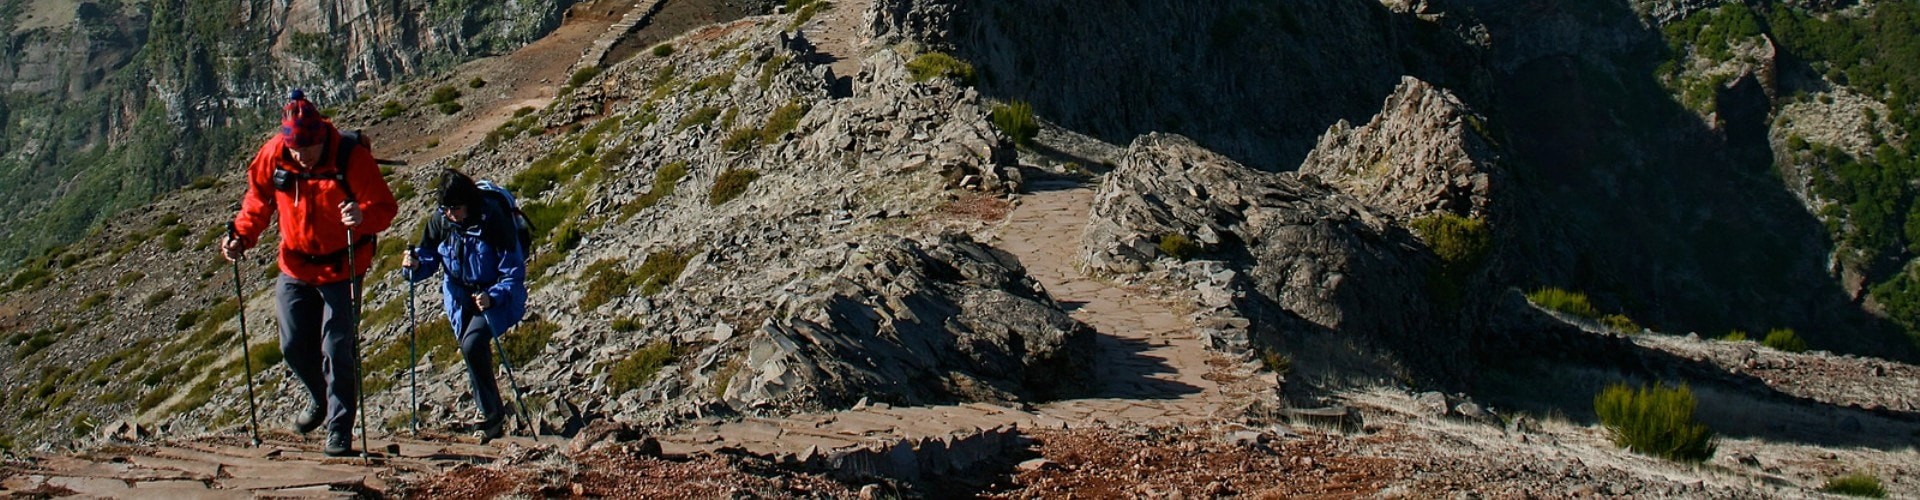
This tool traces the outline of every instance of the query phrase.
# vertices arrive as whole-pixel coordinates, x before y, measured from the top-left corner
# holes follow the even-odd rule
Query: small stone
[[[1045,458],[1036,458],[1023,461],[1015,467],[1022,472],[1031,472],[1045,470],[1052,468],[1056,469],[1059,468],[1058,463]]]
[[[1446,395],[1438,392],[1426,392],[1416,396],[1414,402],[1417,408],[1427,414],[1434,416],[1447,416],[1449,412]]]

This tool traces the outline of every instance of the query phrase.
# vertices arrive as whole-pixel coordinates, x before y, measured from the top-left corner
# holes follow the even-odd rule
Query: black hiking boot
[[[352,447],[352,438],[350,432],[329,431],[323,451],[325,455],[333,457],[342,457],[357,456]]]
[[[326,409],[324,405],[310,405],[306,413],[294,421],[292,428],[297,434],[307,434],[318,428],[324,420],[326,415]]]
[[[504,426],[507,415],[503,412],[498,414],[490,416],[481,422],[477,428],[476,433],[483,445],[493,440],[502,437],[505,431]]]

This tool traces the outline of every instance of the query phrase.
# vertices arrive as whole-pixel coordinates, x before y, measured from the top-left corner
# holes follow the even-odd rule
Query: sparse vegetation
[[[106,292],[99,292],[90,295],[84,298],[78,303],[77,308],[80,311],[88,311],[106,302],[112,296]]]
[[[694,82],[690,88],[690,92],[696,93],[711,90],[724,90],[730,86],[735,79],[736,75],[733,71],[728,71],[702,78]]]
[[[771,86],[773,77],[778,73],[779,69],[785,66],[792,58],[784,53],[770,58],[761,65],[756,82],[758,88],[765,90]]]
[[[1030,145],[1033,139],[1038,135],[1039,125],[1029,104],[1023,101],[1015,101],[1008,104],[1000,105],[994,105],[991,110],[991,121],[997,129],[1009,136],[1017,145],[1022,146]]]
[[[1857,473],[1828,479],[1820,491],[1842,495],[1874,498],[1884,498],[1887,494],[1878,477]]]
[[[174,296],[174,292],[170,289],[163,289],[150,294],[143,302],[144,309],[151,309],[167,302]]]
[[[1431,289],[1448,303],[1456,303],[1463,299],[1469,277],[1480,269],[1492,245],[1490,231],[1484,220],[1443,213],[1413,220],[1409,225],[1412,230],[1439,257],[1440,265],[1430,275]]]
[[[651,49],[651,53],[656,57],[669,57],[676,51],[673,45],[669,43],[663,43],[655,46]]]
[[[581,279],[585,281],[586,285],[578,304],[582,310],[591,311],[617,298],[625,295],[631,288],[628,274],[620,267],[620,262],[612,259],[602,259],[591,264],[581,272]]]
[[[934,78],[947,78],[956,80],[964,85],[972,85],[975,81],[975,70],[970,64],[941,52],[926,52],[916,56],[907,63],[907,67],[914,81],[923,81]]]
[[[455,101],[463,96],[461,92],[456,88],[450,85],[446,85],[437,88],[432,91],[427,102],[429,104],[440,104]]]
[[[608,384],[615,396],[640,388],[653,379],[663,367],[675,360],[676,356],[672,345],[665,342],[655,342],[634,351],[625,358],[615,363],[609,371]]]
[[[623,316],[612,321],[610,327],[617,332],[628,333],[637,331],[644,327],[644,320],[636,316]]]
[[[719,206],[744,194],[749,185],[754,181],[758,179],[760,174],[756,170],[748,169],[729,169],[718,176],[709,194],[708,201],[709,206]]]
[[[1541,307],[1580,317],[1591,319],[1596,319],[1600,317],[1600,313],[1590,302],[1587,296],[1582,293],[1570,291],[1555,287],[1548,287],[1527,294],[1528,300]]]
[[[482,88],[488,84],[482,77],[476,76],[469,80],[467,85],[469,88],[476,89]]]
[[[1607,314],[1599,319],[1602,324],[1615,331],[1628,334],[1637,334],[1643,331],[1643,327],[1638,324],[1630,318],[1621,314]]]
[[[651,252],[640,268],[632,276],[633,283],[640,288],[643,296],[651,296],[657,294],[679,277],[692,257],[692,253],[669,250]]]
[[[1749,340],[1748,333],[1742,330],[1733,330],[1721,337],[1721,340],[1732,342],[1745,341]]]
[[[449,115],[456,114],[464,110],[464,106],[457,102],[445,102],[437,105],[437,109],[443,114]]]
[[[621,219],[628,218],[642,210],[654,206],[661,200],[674,194],[676,189],[677,183],[687,175],[687,163],[683,161],[677,161],[663,166],[656,172],[650,190],[622,207]]]
[[[1768,347],[1782,351],[1797,353],[1806,351],[1808,347],[1807,343],[1792,329],[1774,329],[1762,340],[1762,344]]]
[[[1715,437],[1711,430],[1695,421],[1694,414],[1697,402],[1689,387],[1684,385],[1674,388],[1661,384],[1635,389],[1621,383],[1605,388],[1594,400],[1595,411],[1601,422],[1608,430],[1614,443],[1638,453],[1684,462],[1700,462],[1711,458],[1716,448]]]
[[[832,5],[825,0],[789,0],[786,7],[786,12],[794,13],[795,17],[788,26],[788,30],[795,30],[804,25],[817,15],[820,11]]]

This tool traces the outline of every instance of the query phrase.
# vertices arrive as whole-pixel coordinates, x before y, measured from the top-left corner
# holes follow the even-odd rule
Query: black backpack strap
[[[334,152],[338,185],[346,191],[348,201],[357,201],[347,174],[353,149],[362,145],[365,141],[362,133],[357,129],[352,131],[344,131],[339,134],[338,146]]]

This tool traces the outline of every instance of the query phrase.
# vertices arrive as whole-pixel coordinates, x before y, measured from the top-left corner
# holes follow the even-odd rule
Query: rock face
[[[1498,156],[1485,133],[1485,118],[1475,115],[1452,93],[1411,77],[1404,77],[1398,88],[1386,100],[1381,112],[1357,129],[1342,119],[1328,130],[1297,172],[1315,177],[1366,204],[1403,220],[1440,212],[1479,217],[1487,216],[1501,175]]]
[[[723,398],[740,411],[809,406],[844,407],[863,397],[898,404],[915,405],[961,401],[1032,401],[1069,395],[1087,373],[1092,346],[1092,330],[1065,315],[1010,256],[960,236],[948,235],[926,245],[897,237],[880,237],[866,244],[830,279],[830,293],[796,305],[792,313],[771,320],[747,342],[745,368],[733,377]]]
[[[1461,366],[1446,361],[1460,359],[1468,342],[1462,329],[1443,319],[1427,288],[1433,258],[1412,235],[1371,208],[1327,186],[1293,174],[1264,173],[1250,169],[1176,136],[1153,134],[1137,139],[1099,192],[1081,245],[1086,266],[1096,271],[1125,273],[1145,269],[1159,254],[1153,242],[1168,234],[1182,234],[1208,248],[1202,258],[1222,258],[1245,276],[1246,298],[1235,302],[1254,326],[1255,345],[1279,343],[1292,345],[1335,337],[1388,352],[1383,365],[1404,365],[1421,378],[1445,380],[1458,377]]]

